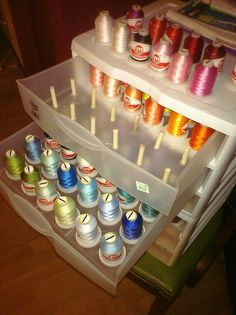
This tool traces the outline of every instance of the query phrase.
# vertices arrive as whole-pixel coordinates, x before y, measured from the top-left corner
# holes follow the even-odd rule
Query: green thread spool
[[[23,171],[21,174],[22,183],[21,186],[24,193],[28,195],[33,196],[35,195],[35,187],[36,183],[40,180],[40,176],[38,170],[36,169],[31,165],[26,165],[28,166],[25,166]]]
[[[19,180],[20,178],[21,172],[23,171],[24,167],[24,160],[22,156],[14,150],[10,149],[11,150],[6,151],[4,158],[4,164],[6,168],[6,173],[9,178],[15,180]]]
[[[141,203],[139,208],[139,212],[140,212],[144,220],[145,221],[149,223],[153,222],[156,217],[157,217],[159,213],[158,210],[155,209],[144,203]]]
[[[37,203],[40,209],[44,210],[45,211],[49,211],[53,210],[54,202],[55,202],[58,195],[57,191],[56,190],[56,184],[52,180],[48,180],[42,179],[37,183],[35,187],[35,191],[37,198]]]
[[[56,200],[54,204],[55,220],[58,225],[62,228],[67,229],[74,227],[75,221],[79,215],[79,211],[77,210],[76,205],[72,197],[66,196],[61,196],[56,199]]]

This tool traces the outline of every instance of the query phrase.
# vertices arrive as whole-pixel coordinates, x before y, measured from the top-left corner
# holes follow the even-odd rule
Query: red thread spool
[[[214,65],[217,69],[217,71],[218,73],[222,71],[226,52],[225,53],[225,49],[221,42],[217,41],[212,41],[212,43],[207,46],[204,52],[203,59],[208,59],[212,60]]]
[[[90,83],[94,86],[102,86],[104,81],[104,73],[95,67],[91,65],[90,66]]]
[[[139,90],[134,87],[130,86],[128,86],[125,90],[125,92],[123,102],[122,104],[125,110],[132,112],[137,111],[140,109],[142,102],[142,95],[143,95],[142,91]]]
[[[164,110],[164,107],[159,104],[152,98],[148,98],[145,102],[144,106],[144,110],[142,118],[143,118],[144,122],[150,125],[156,125],[160,123],[162,119]]]
[[[196,150],[200,150],[200,149],[205,143],[208,139],[214,132],[214,129],[212,129],[206,126],[199,124],[201,123],[196,123],[194,127],[193,128],[189,143],[192,149]]]
[[[163,14],[159,15],[157,15],[150,20],[149,27],[149,33],[152,40],[152,45],[155,45],[163,35],[165,31],[167,23],[167,22]]]
[[[183,30],[181,26],[178,24],[172,24],[168,26],[163,36],[164,38],[165,39],[171,43],[173,47],[173,53],[177,51],[179,48],[183,34]]]
[[[192,62],[195,63],[199,62],[202,53],[204,42],[203,38],[197,33],[194,32],[186,38],[184,42],[184,48],[189,50],[189,52],[192,58]]]
[[[128,11],[126,14],[126,18],[128,26],[132,34],[133,33],[138,33],[139,29],[143,26],[144,17],[144,13],[140,5],[134,4]]]

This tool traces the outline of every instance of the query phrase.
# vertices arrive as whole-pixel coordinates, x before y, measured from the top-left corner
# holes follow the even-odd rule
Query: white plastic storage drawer
[[[91,86],[89,82],[89,64],[77,56],[63,63],[28,78],[17,81],[25,110],[35,122],[61,144],[77,152],[98,170],[102,176],[138,199],[148,204],[163,214],[168,215],[175,200],[204,172],[206,167],[215,156],[224,136],[219,132],[214,133],[200,151],[190,160],[186,166],[182,166],[180,162],[183,152],[174,149],[168,144],[163,144],[159,150],[154,150],[153,148],[157,135],[146,128],[141,128],[136,136],[132,135],[133,118],[121,108],[121,98],[110,99],[103,95],[102,89],[97,89],[97,102],[96,109],[91,109]],[[146,147],[144,161],[141,168],[136,165],[139,147],[143,143]],[[112,130],[115,128],[119,129],[119,149],[115,151],[112,147]],[[54,86],[57,96],[58,107],[56,111],[52,106],[49,86]],[[161,180],[166,167],[171,168],[171,174],[168,185]],[[75,102],[77,121],[70,120],[70,102]],[[96,117],[96,136],[92,135],[90,131],[91,114]],[[117,106],[116,122],[110,123],[111,105]],[[77,96],[71,95],[70,79],[72,78],[76,81]]]

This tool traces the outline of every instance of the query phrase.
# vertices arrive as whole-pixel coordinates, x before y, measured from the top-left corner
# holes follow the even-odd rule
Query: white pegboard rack
[[[1,188],[8,197],[12,205],[16,210],[31,226],[51,240],[57,252],[76,268],[108,291],[114,294],[118,283],[133,265],[163,230],[189,201],[197,197],[189,214],[189,219],[193,219],[191,212],[199,216],[204,210],[233,156],[236,146],[236,109],[233,104],[235,87],[230,80],[230,75],[235,62],[235,56],[227,54],[224,71],[217,80],[214,90],[211,96],[204,98],[193,97],[188,91],[188,82],[180,86],[170,84],[163,74],[157,73],[149,67],[147,63],[139,64],[131,60],[128,53],[120,55],[112,52],[111,45],[100,45],[95,42],[94,29],[76,37],[72,43],[72,51],[74,58],[26,79],[19,80],[18,85],[24,107],[26,111],[37,124],[60,143],[78,153],[96,167],[103,177],[125,190],[135,197],[159,210],[160,214],[148,228],[138,243],[132,247],[123,263],[113,272],[106,268],[102,269],[98,267],[93,255],[89,258],[84,250],[80,251],[74,248],[73,241],[53,226],[51,221],[41,214],[35,206],[29,204],[28,198],[24,198],[13,185],[6,185],[6,178],[1,176],[0,181]],[[90,105],[91,87],[89,83],[89,69],[90,63],[111,77],[124,81],[140,89],[153,97],[160,104],[217,130],[198,153],[188,161],[187,166],[183,167],[178,164],[182,153],[174,150],[167,144],[163,145],[158,152],[159,158],[151,151],[156,135],[144,128],[135,139],[129,134],[132,127],[132,118],[120,109],[120,99],[108,99],[103,94],[102,89],[97,91],[97,102],[96,115],[99,128],[95,137],[90,132],[90,122],[91,112]],[[147,23],[157,13],[165,13],[170,9],[176,9],[184,5],[181,1],[174,1],[167,3],[163,1],[158,1],[144,8]],[[112,105],[116,105],[118,122],[115,126],[121,129],[121,150],[115,153],[111,146],[111,132],[113,127],[109,121],[110,110]],[[145,142],[147,158],[142,168],[135,164],[139,144]],[[37,125],[32,125],[11,138],[1,146],[1,155],[12,140],[19,144],[19,137],[30,130],[37,130]],[[162,183],[161,176],[165,166],[170,166],[176,177],[168,184]],[[59,106],[57,110],[53,109],[49,89],[50,85],[55,87]],[[69,102],[75,102],[77,121],[72,121],[69,117]],[[72,96],[70,86],[70,78],[75,79],[78,96]],[[204,189],[201,194],[197,196],[197,192],[204,182]],[[2,166],[1,174],[5,171]],[[134,145],[130,151],[130,144]]]

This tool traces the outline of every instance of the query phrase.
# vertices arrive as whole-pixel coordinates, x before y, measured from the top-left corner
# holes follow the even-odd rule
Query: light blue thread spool
[[[132,209],[137,206],[139,201],[132,196],[130,194],[119,188],[117,188],[117,195],[119,200],[120,206],[122,209],[126,209],[127,210]]]
[[[144,220],[145,221],[149,223],[153,222],[154,219],[158,216],[159,212],[155,209],[144,203],[141,203],[139,207],[139,211],[141,214]]]
[[[54,202],[55,202],[58,195],[56,188],[55,182],[51,181],[53,180],[49,180],[41,179],[35,186],[35,191],[37,198],[37,203],[40,209],[44,210],[45,211],[51,211],[53,210]]]
[[[75,223],[75,227],[76,231],[75,235],[77,243],[81,246],[85,248],[91,248],[95,246],[99,243],[101,236],[101,229],[98,227],[96,218],[92,215],[86,214],[80,214]]]
[[[98,207],[98,211],[97,215],[100,222],[104,225],[111,226],[117,224],[121,219],[122,215],[122,211],[119,206],[119,202],[117,198],[111,194],[103,194],[99,199]]]
[[[26,160],[31,164],[36,165],[41,163],[41,161],[40,156],[42,151],[41,146],[41,142],[39,138],[33,135],[27,135],[25,138],[25,140],[24,145],[26,154],[25,155]]]
[[[79,193],[77,197],[78,201],[82,207],[87,208],[91,208],[97,206],[99,197],[97,183],[95,179],[87,176],[83,177],[78,181],[78,191]]]
[[[43,176],[50,179],[56,179],[57,177],[57,172],[60,162],[60,158],[58,152],[54,150],[49,149],[45,149],[42,153],[41,155],[42,169]]]
[[[123,241],[119,234],[118,234],[114,232],[106,232],[102,237],[100,241],[99,257],[103,264],[104,264],[111,267],[115,267],[119,265],[124,259],[126,255],[126,251],[124,245],[123,246]]]

